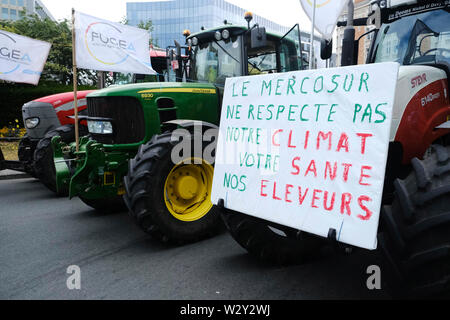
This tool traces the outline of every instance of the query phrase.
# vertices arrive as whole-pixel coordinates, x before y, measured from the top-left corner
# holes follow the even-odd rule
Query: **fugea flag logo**
[[[77,66],[81,68],[91,69],[104,71],[127,72],[145,74],[153,74],[157,73],[152,69],[150,58],[149,41],[149,32],[146,30],[111,22],[77,12],[75,12],[76,55]]]
[[[46,42],[33,39],[4,31],[0,31],[0,79],[13,82],[28,83],[36,85],[38,84],[39,80],[50,50],[51,44]]]
[[[123,38],[123,33],[120,29],[109,23],[101,22],[94,22],[87,27],[85,34],[85,41],[87,50],[92,57],[99,62],[106,65],[118,65],[126,61],[130,57],[130,53],[136,53],[133,43],[128,43],[128,41]],[[107,58],[112,58],[108,51],[117,50],[121,53],[116,61],[107,61]],[[100,27],[100,26],[106,29],[108,31],[103,33]]]
[[[322,35],[324,37],[330,40],[338,19],[344,8],[347,4],[349,0],[315,0],[315,27]],[[310,19],[312,21],[314,5],[314,0],[300,0],[303,9]]]

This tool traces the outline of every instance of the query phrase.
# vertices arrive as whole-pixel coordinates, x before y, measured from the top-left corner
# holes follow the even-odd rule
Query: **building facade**
[[[337,27],[333,35],[333,51],[336,55],[336,62],[337,66],[341,66],[342,47],[342,43],[344,32],[345,27]],[[362,38],[359,44],[358,59],[358,64],[364,64],[370,49],[370,45],[373,37],[373,33],[372,33]],[[369,13],[370,9],[370,0],[354,0],[355,9],[354,12],[354,19],[363,18],[367,17]],[[374,27],[363,26],[355,27],[355,39],[357,39],[362,35]],[[339,19],[345,21],[347,20],[347,10],[345,10]]]
[[[43,19],[48,18],[52,20],[55,20],[50,12],[40,0],[0,0],[0,20],[19,20],[22,16],[22,12],[23,12],[29,15],[32,14],[36,14]]]
[[[127,3],[127,14],[128,24],[136,26],[141,22],[152,21],[154,29],[151,35],[156,45],[163,48],[174,44],[174,39],[184,45],[183,30],[188,29],[193,33],[201,31],[202,26],[207,29],[224,24],[224,19],[229,23],[240,25],[246,25],[244,18],[244,14],[246,10],[223,0],[173,0],[171,1],[141,2],[131,2]],[[289,31],[290,27],[283,26],[260,16],[254,15],[252,23],[257,23],[261,26],[264,26],[268,32],[276,33],[281,35]],[[302,32],[302,43],[309,42],[309,35]]]

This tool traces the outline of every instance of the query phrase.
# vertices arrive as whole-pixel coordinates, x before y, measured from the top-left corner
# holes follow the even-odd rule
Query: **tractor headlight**
[[[222,37],[225,41],[226,40],[230,37],[230,33],[229,30],[226,29],[222,31]]]
[[[220,31],[216,31],[215,34],[215,39],[218,41],[220,41],[222,38],[221,32]]]
[[[88,120],[88,130],[90,133],[97,134],[112,134],[113,130],[112,123],[108,121],[100,121]]]
[[[29,118],[25,120],[25,124],[27,129],[32,129],[36,128],[39,124],[40,120],[38,117],[33,117],[35,118]]]

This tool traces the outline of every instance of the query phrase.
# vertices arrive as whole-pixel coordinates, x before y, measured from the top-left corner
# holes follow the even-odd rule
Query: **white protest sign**
[[[156,74],[151,65],[149,43],[149,31],[104,20],[84,14],[79,12],[75,12],[76,55],[77,67],[82,68],[104,71],[110,71],[127,73],[150,74]]]
[[[375,249],[388,149],[393,104],[399,66],[398,62],[377,64],[233,78],[227,79],[224,94],[213,184],[212,201],[216,204],[222,198],[226,208],[294,228],[326,237],[331,227],[336,230],[338,241],[368,249]]]
[[[43,41],[33,39],[5,31],[0,30],[0,79],[3,80],[22,83],[28,83],[36,85],[39,83],[39,80],[50,50],[51,44]]]

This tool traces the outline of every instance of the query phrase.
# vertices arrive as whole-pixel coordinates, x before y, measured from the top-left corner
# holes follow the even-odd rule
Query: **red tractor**
[[[377,26],[369,33],[374,33],[367,63],[395,61],[401,64],[397,84],[384,193],[384,202],[378,236],[378,245],[385,263],[395,284],[409,292],[428,294],[450,289],[450,106],[448,80],[450,76],[450,8],[449,1],[376,0],[371,3],[372,13],[369,19],[353,19],[350,13],[344,36],[342,65],[356,64],[357,43],[353,25],[373,21]],[[303,260],[305,256],[313,253],[325,243],[324,239],[304,232],[239,213],[224,209],[222,216],[233,238],[250,253],[264,259],[280,262],[291,262]],[[327,59],[331,55],[330,44],[325,44],[322,51]]]
[[[19,149],[19,161],[25,164],[26,171],[36,177],[51,190],[56,192],[54,166],[52,162],[51,138],[56,135],[60,135],[64,141],[70,142],[75,140],[74,119],[74,96],[73,92],[66,92],[45,97],[26,103],[22,108],[22,113],[27,134],[20,143],[26,147]],[[82,115],[86,112],[87,105],[86,100],[86,95],[94,91],[92,90],[77,92],[79,110],[79,114]],[[86,123],[82,121],[80,127],[80,134],[87,134]]]
[[[0,170],[8,169],[25,172],[36,177],[36,172],[34,164],[34,153],[39,142],[49,133],[61,127],[68,128],[72,128],[74,124],[73,116],[74,112],[73,106],[74,96],[73,92],[67,92],[48,96],[34,100],[24,104],[22,108],[22,115],[27,134],[19,141],[18,155],[19,161],[5,161],[0,149]],[[79,110],[81,114],[86,110],[86,95],[94,90],[78,91],[78,102]]]

